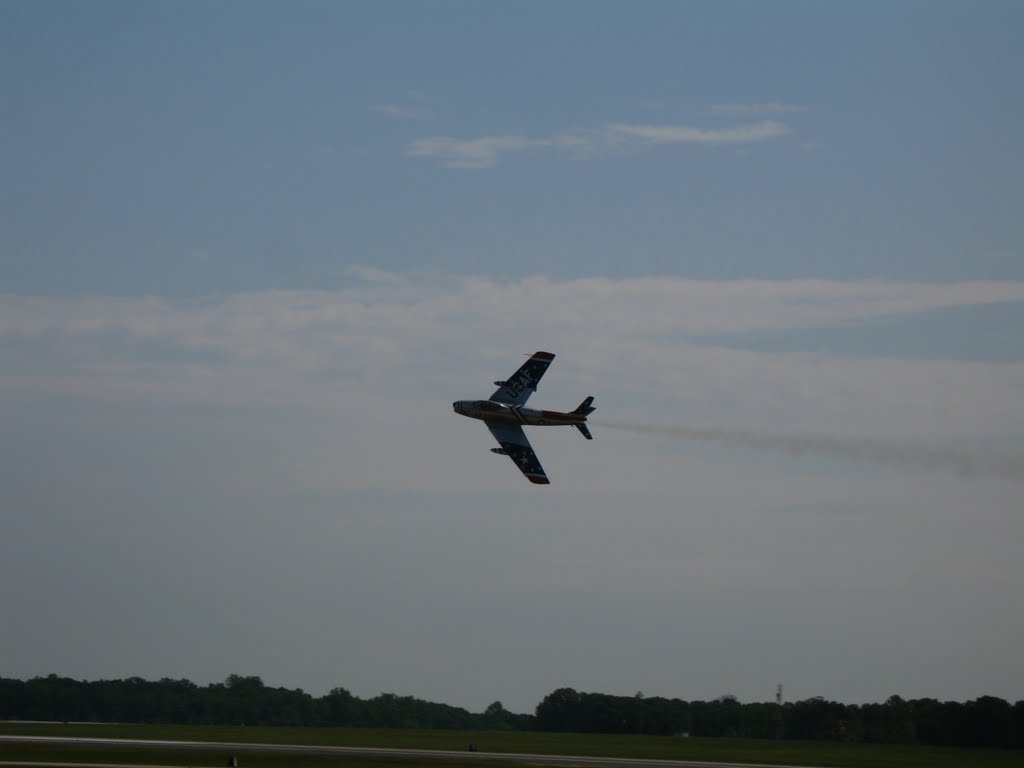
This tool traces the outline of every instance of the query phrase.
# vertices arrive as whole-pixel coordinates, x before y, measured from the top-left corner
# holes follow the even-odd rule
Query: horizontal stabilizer
[[[591,440],[593,439],[592,435],[586,425],[582,423],[574,423],[573,425],[579,430],[586,439]]]

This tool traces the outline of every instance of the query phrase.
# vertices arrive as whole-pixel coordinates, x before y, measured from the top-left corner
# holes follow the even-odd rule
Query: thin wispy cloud
[[[416,157],[432,157],[453,168],[478,169],[494,166],[503,155],[549,146],[545,140],[532,140],[516,135],[483,137],[470,140],[465,140],[448,137],[434,137],[416,140],[410,145],[409,155]]]
[[[434,158],[452,168],[478,169],[494,166],[503,157],[511,154],[542,150],[581,151],[595,146],[592,138],[580,135],[565,134],[546,138],[534,139],[513,135],[491,136],[468,140],[449,137],[433,137],[412,141],[408,151],[409,156]]]
[[[372,111],[394,118],[406,120],[420,120],[428,118],[431,115],[425,110],[420,108],[391,104],[383,104],[370,107]]]
[[[409,144],[408,155],[416,157],[431,157],[452,168],[477,169],[493,167],[505,156],[528,151],[551,150],[571,152],[621,149],[629,146],[687,144],[711,146],[762,142],[783,137],[791,133],[788,126],[775,120],[717,129],[708,129],[679,124],[664,125],[612,123],[590,132],[565,133],[539,138],[511,135],[488,136],[470,139],[441,136],[418,139]]]
[[[789,127],[781,123],[769,121],[723,129],[707,130],[684,125],[641,125],[613,124],[606,129],[606,134],[611,142],[631,141],[652,144],[669,144],[684,143],[714,145],[758,142],[781,137],[790,133]]]

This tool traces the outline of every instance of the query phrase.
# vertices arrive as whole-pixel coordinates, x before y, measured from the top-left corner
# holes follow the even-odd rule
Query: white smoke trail
[[[668,425],[655,425],[591,419],[593,425],[642,434],[650,434],[694,441],[702,441],[768,451],[782,452],[794,456],[813,455],[864,462],[879,466],[923,468],[952,471],[965,476],[993,477],[1024,482],[1024,455],[986,449],[965,449],[946,446],[932,446],[910,443],[894,443],[865,439],[803,434],[786,434],[714,428]]]

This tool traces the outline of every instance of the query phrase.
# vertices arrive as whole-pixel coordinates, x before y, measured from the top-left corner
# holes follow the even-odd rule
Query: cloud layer
[[[1024,283],[991,281],[928,284],[880,281],[789,280],[700,281],[668,277],[586,278],[558,281],[539,276],[509,282],[477,277],[423,280],[357,266],[348,273],[356,280],[351,288],[335,291],[271,291],[175,304],[155,297],[133,298],[100,297],[54,298],[13,295],[0,296],[0,338],[39,338],[52,334],[87,335],[117,330],[141,338],[166,333],[196,334],[249,329],[295,331],[334,325],[340,328],[357,318],[400,311],[403,318],[414,315],[445,333],[444,320],[475,314],[505,316],[524,323],[533,317],[570,320],[576,325],[626,337],[637,334],[670,333],[688,337],[821,327],[880,320],[936,309],[1024,301]]]
[[[633,413],[668,408],[689,423],[744,428],[752,418],[758,427],[904,439],[939,438],[1001,439],[1023,430],[1021,365],[936,360],[847,358],[809,353],[771,354],[728,339],[755,332],[817,329],[883,321],[935,309],[1024,300],[1024,284],[992,282],[933,284],[819,280],[715,282],[662,278],[550,280],[542,277],[506,282],[478,278],[423,281],[366,269],[353,271],[353,286],[336,292],[277,291],[182,303],[154,299],[0,297],[0,345],[8,362],[0,376],[0,389],[95,396],[242,399],[318,402],[343,384],[372,399],[390,392],[412,406],[423,393],[424,378],[454,398],[481,376],[497,377],[513,362],[508,354],[547,347],[569,358],[576,381]],[[420,383],[407,395],[410,378]]]

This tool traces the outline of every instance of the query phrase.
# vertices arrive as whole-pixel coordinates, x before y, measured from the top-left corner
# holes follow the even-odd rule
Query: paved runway
[[[0,746],[5,742],[22,743],[109,746],[208,750],[223,751],[226,756],[251,752],[296,753],[343,756],[348,755],[409,758],[437,758],[478,761],[499,761],[537,766],[573,766],[603,768],[789,768],[778,764],[709,762],[705,761],[622,758],[457,751],[304,745],[261,744],[255,743],[177,741],[97,738],[15,736],[0,735]],[[33,765],[64,766],[78,766],[83,764],[67,763],[33,763]],[[0,765],[24,765],[24,763],[0,763]],[[117,768],[131,768],[122,763]],[[100,768],[95,764],[89,764],[91,768]]]

